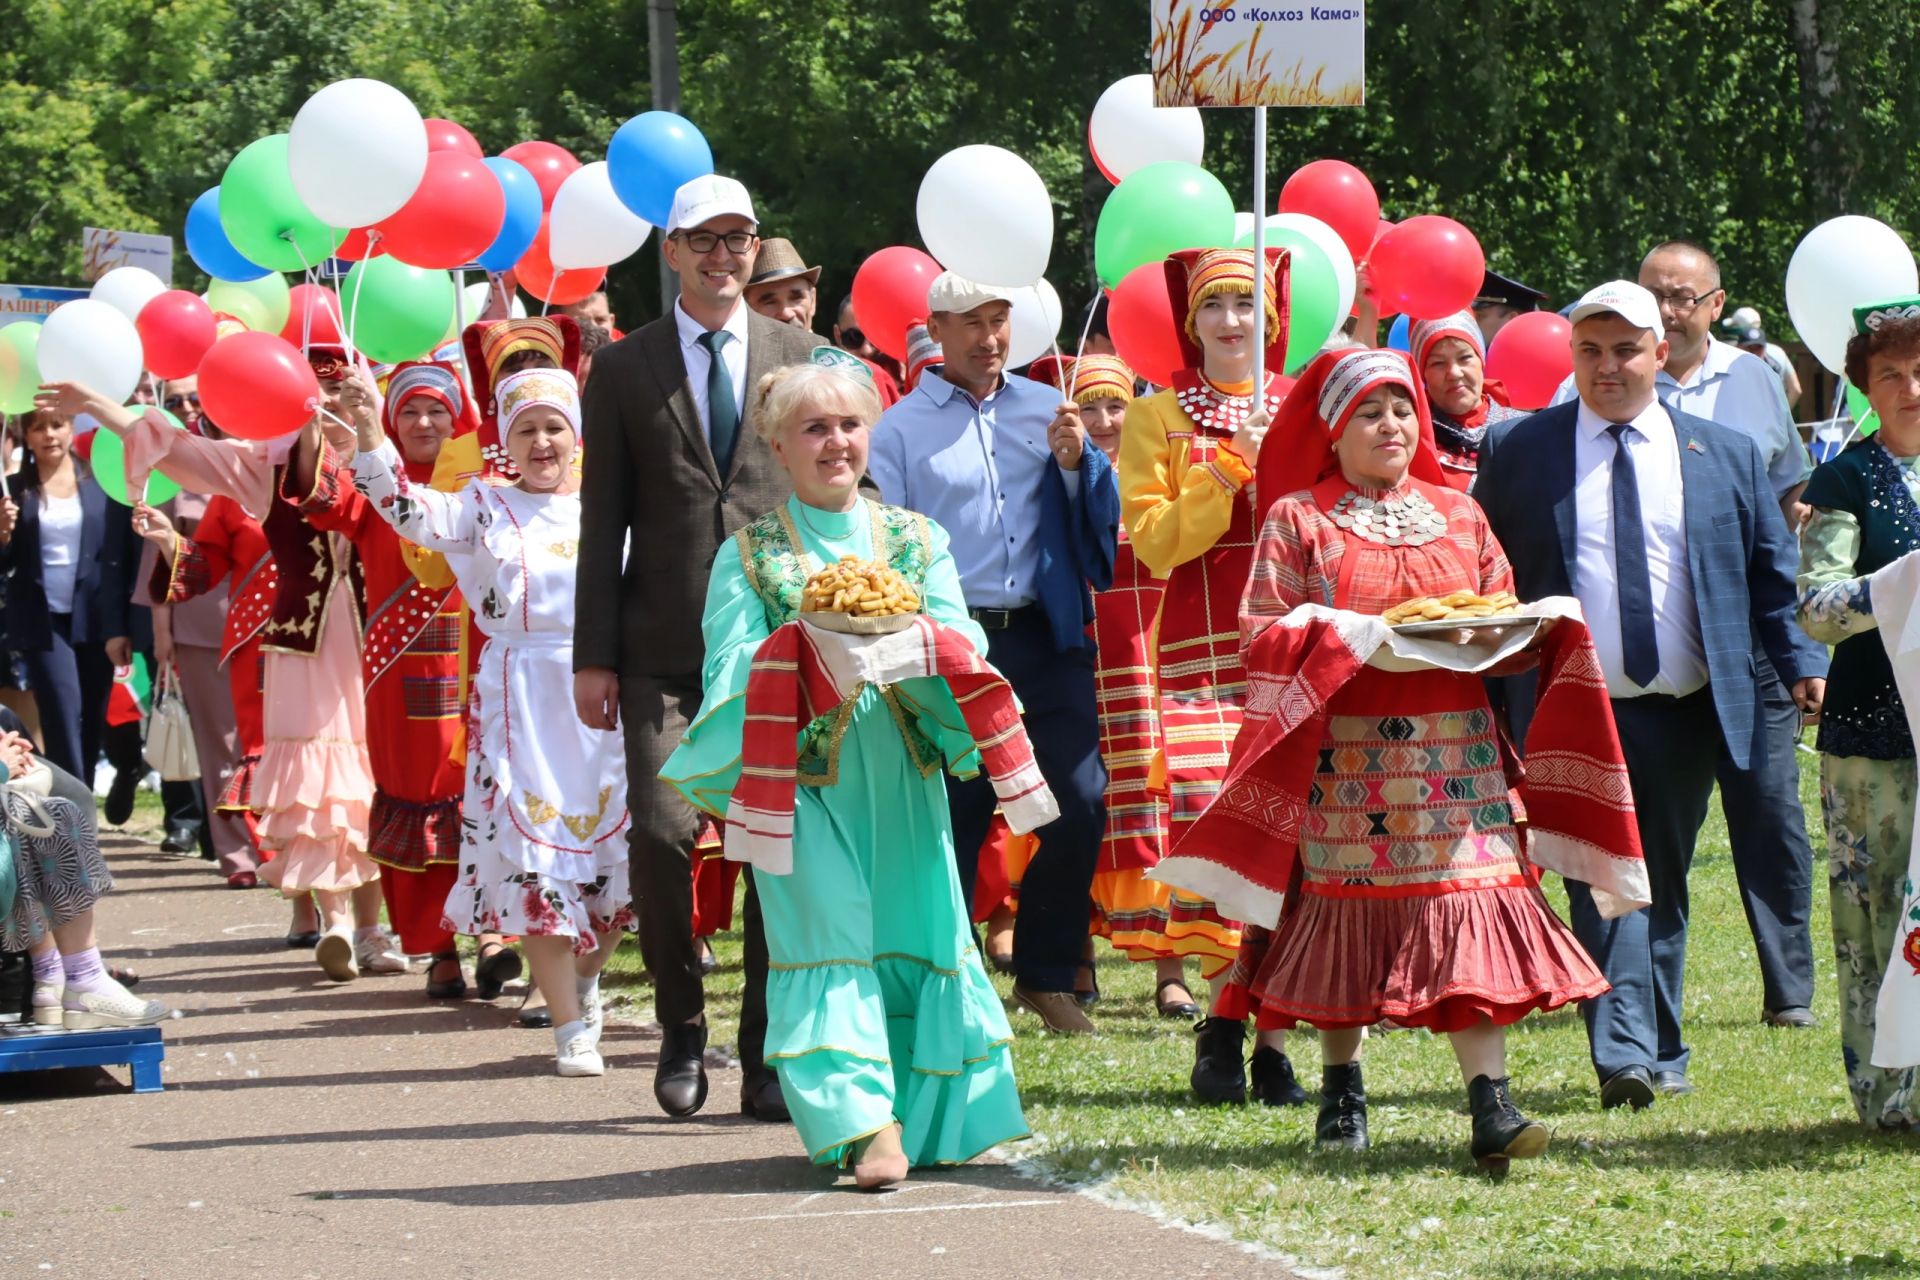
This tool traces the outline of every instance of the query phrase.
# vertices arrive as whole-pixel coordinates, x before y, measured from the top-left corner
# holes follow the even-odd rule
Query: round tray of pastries
[[[1452,632],[1475,632],[1497,631],[1533,620],[1521,615],[1522,605],[1516,596],[1506,591],[1487,595],[1461,590],[1444,595],[1415,597],[1388,609],[1382,616],[1397,634],[1413,636],[1437,635]]]
[[[896,570],[878,562],[847,556],[811,576],[802,589],[802,620],[823,630],[852,635],[883,635],[904,630],[922,610],[921,598]]]

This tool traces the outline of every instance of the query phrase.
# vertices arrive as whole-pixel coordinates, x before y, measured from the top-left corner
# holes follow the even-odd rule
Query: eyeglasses
[[[866,337],[861,329],[857,327],[844,327],[839,330],[841,348],[851,351],[865,346],[867,342]]]
[[[1654,293],[1655,301],[1676,316],[1689,315],[1701,305],[1712,298],[1715,294],[1724,292],[1723,288],[1717,287],[1696,295]]]
[[[739,231],[722,234],[708,231],[683,231],[675,233],[694,254],[703,255],[712,252],[717,245],[724,242],[729,251],[736,254],[743,254],[753,247],[759,237],[753,232]]]
[[[190,393],[185,395],[170,395],[165,398],[164,407],[171,411],[177,411],[189,404],[196,409],[200,408],[200,400],[197,394]]]

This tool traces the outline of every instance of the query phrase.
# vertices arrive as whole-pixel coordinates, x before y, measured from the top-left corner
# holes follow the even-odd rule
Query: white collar
[[[672,309],[679,340],[683,348],[693,348],[706,329],[687,314],[680,299],[676,296]],[[737,301],[731,313],[721,327],[744,346],[748,336],[748,309],[742,299]]]
[[[1701,385],[1711,379],[1727,375],[1741,356],[1749,354],[1734,345],[1721,342],[1708,333],[1706,351],[1700,363],[1693,372],[1690,383],[1683,383],[1674,378],[1663,369],[1656,375],[1656,384],[1674,386],[1683,389]]]
[[[1638,433],[1651,440],[1659,440],[1674,435],[1671,417],[1656,397],[1630,423]],[[1577,428],[1587,439],[1596,439],[1607,431],[1612,423],[1592,409],[1582,398],[1578,403]]]

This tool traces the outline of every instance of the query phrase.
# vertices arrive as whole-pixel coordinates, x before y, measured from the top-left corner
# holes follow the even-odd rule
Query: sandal
[[[503,944],[495,944],[489,949],[483,948],[475,967],[477,998],[489,1001],[498,998],[505,984],[520,976],[523,967],[520,954]]]
[[[1090,990],[1083,991],[1076,989],[1072,996],[1082,1009],[1089,1009],[1098,1003],[1101,994],[1099,986],[1096,966],[1092,960],[1084,960],[1076,966],[1076,971],[1085,971],[1090,979]]]
[[[1170,978],[1161,981],[1156,987],[1155,996],[1157,1010],[1162,1017],[1190,1021],[1198,1019],[1201,1012],[1183,978]],[[1167,1000],[1164,993],[1170,988],[1179,988],[1187,997],[1183,1000]]]
[[[434,953],[427,974],[426,995],[429,1000],[455,1000],[464,998],[467,993],[468,985],[460,966],[458,951]],[[454,975],[451,979],[436,981],[433,974],[444,964],[450,962],[454,965]]]

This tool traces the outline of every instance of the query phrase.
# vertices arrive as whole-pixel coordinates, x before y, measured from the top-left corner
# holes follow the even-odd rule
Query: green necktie
[[[739,415],[734,393],[732,380],[720,353],[733,336],[724,330],[702,333],[697,340],[710,356],[707,384],[710,446],[718,472],[724,478],[729,471],[738,434]]]

